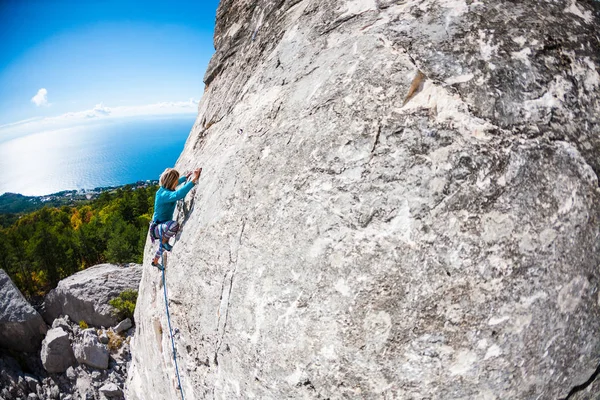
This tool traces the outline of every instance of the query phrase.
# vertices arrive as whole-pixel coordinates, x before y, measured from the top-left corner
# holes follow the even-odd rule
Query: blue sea
[[[165,168],[173,166],[182,150],[195,120],[195,116],[187,115],[167,118],[141,119],[124,119],[111,121],[95,125],[87,125],[65,129],[32,134],[0,143],[0,193],[10,192],[36,196],[54,193],[65,190],[91,189],[103,186],[115,186],[143,180],[158,179],[160,174]]]

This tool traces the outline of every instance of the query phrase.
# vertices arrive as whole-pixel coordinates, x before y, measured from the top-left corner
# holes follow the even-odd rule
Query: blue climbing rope
[[[176,354],[176,350],[174,342],[173,331],[172,332],[170,317],[168,301],[166,279],[165,273],[165,269],[163,241],[163,230],[159,226],[160,236],[161,257],[162,267],[162,276],[164,296],[166,310],[166,314],[169,328],[170,337],[171,339],[173,356],[178,383],[178,386],[180,391],[182,400],[184,400],[184,394],[180,379]]]

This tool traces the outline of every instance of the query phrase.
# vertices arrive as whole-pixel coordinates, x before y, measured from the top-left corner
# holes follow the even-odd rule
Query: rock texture
[[[49,330],[42,344],[41,354],[40,354],[42,363],[45,369],[50,373],[60,373],[64,372],[70,367],[76,363],[68,333],[61,328],[54,328]]]
[[[266,1],[223,0],[218,8],[214,55],[205,76],[206,90],[200,105],[198,118],[176,167],[183,171],[203,166],[202,180],[178,210],[183,230],[168,261],[167,283],[185,399],[229,398],[559,399],[590,378],[600,362],[600,195],[597,175],[600,170],[600,2],[587,0],[535,2],[440,0],[296,0]],[[150,267],[151,250],[149,244],[135,318],[137,325],[128,390],[131,399],[178,398],[159,271]]]
[[[586,386],[581,386],[580,388],[576,387],[572,389],[572,393],[568,399],[569,400],[597,400],[600,396],[600,379],[595,379]],[[581,385],[588,384],[587,382]]]
[[[100,342],[98,336],[93,328],[82,331],[82,340],[74,345],[74,351],[75,357],[80,364],[85,364],[91,367],[101,369],[107,369],[109,361],[109,351],[105,344]]]
[[[21,355],[19,362],[13,358],[1,351],[0,352],[0,398],[7,400],[12,400],[18,398],[26,398],[28,393],[36,393],[40,382],[30,374],[23,373],[19,364],[21,363],[32,369],[36,369],[36,364],[30,361],[35,361],[38,365],[38,369],[43,369],[40,364],[39,357],[35,357],[30,354]]]
[[[133,289],[137,290],[142,272],[141,266],[132,263],[125,267],[109,264],[102,264],[88,268],[60,281],[56,288],[46,296],[44,318],[50,323],[61,315],[68,315],[75,323],[84,320],[89,326],[112,326],[120,321],[114,314],[114,310],[108,303],[111,299],[116,297],[126,289]]]
[[[38,350],[46,332],[47,328],[42,318],[38,313],[27,301],[5,272],[6,271],[0,269],[0,347],[17,351],[32,352]]]
[[[125,331],[129,329],[133,326],[133,324],[130,318],[125,318],[127,319],[122,320],[118,325],[114,327],[114,331],[117,333],[120,333]]]
[[[125,380],[127,376],[127,367],[130,360],[129,345],[133,329],[119,335],[112,335],[113,340],[109,347],[110,355],[104,354],[109,369],[98,369],[85,364],[77,364],[71,347],[80,348],[88,342],[92,344],[83,352],[87,356],[97,350],[90,351],[90,347],[97,348],[98,344],[92,340],[95,333],[91,330],[81,330],[77,324],[70,322],[67,316],[54,321],[53,325],[60,326],[49,331],[40,354],[9,352],[18,358],[18,362],[10,355],[0,350],[0,399],[7,400],[30,399],[49,399],[72,400],[86,399],[103,400],[107,398],[116,399],[124,399],[123,390]],[[64,365],[68,363],[74,364],[65,370]],[[62,367],[54,369],[49,364]],[[103,361],[95,363],[103,367]],[[22,367],[31,373],[23,372]],[[47,372],[44,366],[49,367]]]
[[[122,391],[113,383],[107,383],[100,388],[99,391],[101,393],[105,396],[110,398],[117,397],[122,397]]]

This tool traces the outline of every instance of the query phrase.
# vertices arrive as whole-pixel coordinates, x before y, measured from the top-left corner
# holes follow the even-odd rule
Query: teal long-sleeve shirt
[[[154,208],[153,221],[158,222],[162,222],[172,220],[177,200],[184,198],[194,185],[194,184],[191,180],[184,185],[175,190],[168,190],[161,186],[156,193]],[[179,178],[178,184],[184,183],[187,178],[184,176]]]

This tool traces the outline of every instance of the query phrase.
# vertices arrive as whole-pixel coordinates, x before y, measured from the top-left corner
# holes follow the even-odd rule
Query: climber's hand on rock
[[[192,182],[197,183],[198,180],[200,176],[202,169],[203,168],[199,168],[195,170],[194,169],[193,176]]]

